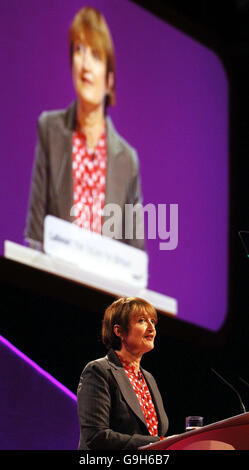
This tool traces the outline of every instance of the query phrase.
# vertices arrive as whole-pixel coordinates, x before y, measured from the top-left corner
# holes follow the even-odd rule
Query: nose
[[[156,329],[155,328],[155,324],[153,320],[149,319],[148,322],[148,327],[149,331],[153,331],[153,333]]]
[[[83,70],[84,69],[89,70],[90,66],[91,56],[91,51],[89,47],[86,47],[84,50],[83,55],[82,53],[82,58],[81,62]]]

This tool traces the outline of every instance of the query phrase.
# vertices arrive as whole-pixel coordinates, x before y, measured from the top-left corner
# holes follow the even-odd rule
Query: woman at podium
[[[141,446],[158,441],[163,438],[168,428],[168,420],[160,393],[155,380],[152,375],[141,367],[140,363],[143,355],[153,349],[156,332],[157,314],[153,306],[145,300],[138,298],[120,298],[111,304],[105,312],[102,327],[102,339],[109,352],[105,357],[88,363],[81,374],[77,393],[80,428],[80,435],[79,450],[121,450],[136,449]]]
[[[115,60],[113,43],[109,29],[103,15],[96,9],[85,7],[76,14],[72,22],[69,33],[71,72],[76,95],[76,99],[67,109],[41,113],[38,123],[38,139],[33,170],[25,237],[30,246],[40,249],[43,245],[44,217],[49,214],[76,224],[80,227],[115,238],[138,248],[144,249],[143,230],[142,210],[139,211],[141,200],[139,165],[136,151],[119,135],[107,113],[108,105],[115,105]],[[109,203],[119,207],[121,216],[116,223],[116,233],[111,232],[104,224],[105,209]],[[129,223],[124,216],[125,204],[138,205],[138,210]],[[141,223],[141,229],[137,226]],[[140,234],[137,238],[136,233]]]

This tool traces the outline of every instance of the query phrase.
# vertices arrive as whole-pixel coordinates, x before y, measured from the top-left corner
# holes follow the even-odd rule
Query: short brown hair
[[[112,349],[121,350],[121,341],[119,337],[115,334],[114,329],[114,325],[117,324],[121,327],[123,334],[128,334],[131,316],[142,313],[147,313],[157,321],[157,313],[154,307],[147,301],[143,299],[136,297],[132,297],[128,298],[120,298],[112,303],[106,310],[104,316],[102,324],[102,340],[107,349],[114,348]]]
[[[70,62],[72,67],[74,47],[75,42],[80,41],[85,41],[91,48],[96,49],[99,53],[106,61],[106,79],[111,71],[113,75],[113,85],[108,96],[106,98],[106,106],[114,105],[116,100],[115,95],[115,58],[113,42],[109,28],[103,15],[96,9],[89,7],[84,7],[76,13],[71,24],[69,32],[70,54]]]

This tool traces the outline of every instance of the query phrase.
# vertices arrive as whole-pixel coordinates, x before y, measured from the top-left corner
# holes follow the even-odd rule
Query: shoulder
[[[72,127],[74,122],[75,116],[75,106],[76,108],[75,101],[68,106],[68,107],[64,109],[52,110],[45,110],[39,115],[38,119],[38,123],[39,127],[43,128],[49,126],[59,126],[63,128],[68,128]]]
[[[39,115],[38,120],[39,124],[43,125],[43,124],[65,119],[66,111],[66,109],[62,109],[58,110],[45,110]]]
[[[99,386],[104,383],[106,384],[109,383],[109,377],[110,375],[108,371],[108,362],[106,358],[101,358],[92,361],[85,365],[81,374],[77,391],[78,395],[86,385],[95,387]]]
[[[82,375],[83,376],[90,374],[97,374],[106,375],[107,372],[110,368],[107,357],[102,357],[104,358],[101,358],[91,361],[83,368]]]
[[[85,372],[97,371],[101,372],[102,371],[103,373],[108,372],[113,369],[122,368],[122,366],[118,358],[115,353],[112,349],[110,349],[107,354],[107,355],[101,358],[96,359],[87,363],[82,372],[82,374],[87,373]]]
[[[40,114],[38,119],[40,123],[46,122],[49,121],[54,121],[59,119],[59,120],[64,118],[66,111],[65,109],[60,109],[62,110],[51,110],[47,111],[47,110],[44,111]]]

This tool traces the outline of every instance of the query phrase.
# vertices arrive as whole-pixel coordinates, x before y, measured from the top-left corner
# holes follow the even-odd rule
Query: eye
[[[93,49],[92,52],[93,57],[98,60],[102,59],[101,58],[99,51],[97,49]]]
[[[79,53],[83,52],[84,50],[84,45],[80,43],[75,43],[74,46],[74,52]]]
[[[145,318],[144,317],[140,317],[138,320],[138,322],[142,322],[141,323],[145,321]]]

